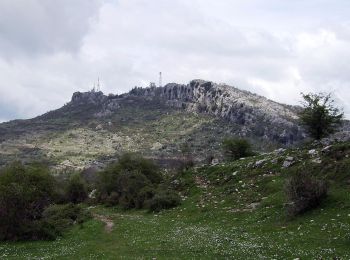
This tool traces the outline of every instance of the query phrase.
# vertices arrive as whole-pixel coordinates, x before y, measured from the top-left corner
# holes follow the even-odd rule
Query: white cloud
[[[346,112],[350,114],[350,107],[347,103],[350,97],[349,84],[350,78],[348,61],[350,57],[350,25],[346,10],[350,7],[349,1],[326,1],[322,0],[300,1],[254,0],[250,1],[168,0],[156,1],[138,0],[100,1],[66,0],[58,2],[53,0],[5,0],[0,3],[0,67],[2,74],[0,85],[0,108],[6,107],[0,118],[30,117],[61,106],[77,90],[88,90],[99,75],[105,92],[125,92],[134,86],[157,80],[158,71],[163,71],[164,82],[186,83],[193,78],[199,78],[226,83],[261,94],[281,102],[296,104],[300,101],[300,92],[332,91],[345,108]]]

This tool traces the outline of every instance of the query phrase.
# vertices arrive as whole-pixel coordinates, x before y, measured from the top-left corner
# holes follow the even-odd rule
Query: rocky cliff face
[[[194,80],[186,85],[171,83],[163,87],[135,88],[128,93],[120,96],[114,95],[105,96],[102,92],[90,92],[82,93],[78,92],[74,93],[70,105],[77,106],[86,105],[99,107],[94,114],[95,117],[103,117],[112,115],[125,103],[128,98],[134,97],[141,98],[148,102],[156,101],[165,103],[168,106],[186,110],[195,113],[202,113],[209,114],[222,119],[239,126],[239,130],[237,134],[243,137],[257,137],[267,141],[277,142],[288,146],[305,138],[304,132],[297,122],[298,117],[297,114],[300,108],[282,104],[269,100],[264,97],[226,85],[218,84],[209,81],[199,80]]]
[[[96,91],[92,91],[88,92],[75,92],[72,97],[71,102],[68,104],[72,106],[78,106],[85,105],[99,107],[101,108],[93,115],[96,117],[104,117],[109,116],[114,112],[120,107],[120,100],[117,95],[115,97],[114,95],[106,96],[101,91],[95,92]]]
[[[297,123],[297,115],[298,107],[289,106],[277,103],[260,96],[226,85],[219,85],[212,82],[200,80],[193,80],[187,85],[183,85],[172,83],[160,88],[134,88],[128,95],[141,96],[150,99],[159,99],[164,100],[169,106],[186,109],[186,110],[198,113],[207,113],[224,119],[230,122],[241,125],[240,136],[257,136],[267,140],[275,141],[285,144],[292,144],[304,138],[305,136],[301,128]]]

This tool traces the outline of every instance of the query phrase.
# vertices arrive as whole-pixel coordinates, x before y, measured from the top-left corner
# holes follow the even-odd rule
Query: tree
[[[306,128],[312,138],[319,140],[322,138],[326,137],[335,132],[336,129],[341,125],[344,114],[333,104],[335,103],[330,94],[321,93],[315,94],[313,93],[305,94],[301,93],[304,100],[302,104],[304,108],[300,115],[300,119],[302,123]]]
[[[0,240],[36,239],[44,235],[40,226],[40,219],[45,208],[52,203],[54,199],[55,181],[53,177],[49,174],[48,168],[37,164],[26,166],[16,163],[0,171]]]
[[[244,139],[232,138],[225,138],[222,144],[224,151],[225,154],[228,159],[232,159],[236,160],[240,158],[249,156],[253,154],[252,152],[251,145],[248,141]]]

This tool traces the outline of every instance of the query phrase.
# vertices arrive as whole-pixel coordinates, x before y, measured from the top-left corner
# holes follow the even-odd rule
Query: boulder
[[[260,167],[268,160],[265,159],[260,160],[255,162],[255,167]]]
[[[315,149],[312,149],[308,151],[308,154],[312,156],[316,156],[318,153],[319,152]]]
[[[294,158],[290,156],[289,156],[287,157],[286,157],[285,161],[284,161],[282,166],[283,168],[287,168],[291,166],[294,162]]]

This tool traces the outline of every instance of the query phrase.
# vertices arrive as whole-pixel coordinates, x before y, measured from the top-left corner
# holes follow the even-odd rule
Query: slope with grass
[[[204,166],[174,175],[168,180],[182,196],[183,202],[179,207],[158,213],[150,213],[138,210],[125,211],[118,208],[95,207],[89,209],[98,217],[67,233],[61,239],[51,242],[0,243],[0,258],[86,259],[214,259],[228,258],[245,259],[350,259],[350,143],[339,143],[328,147],[320,146],[278,151],[214,166]],[[292,218],[286,215],[287,200],[284,190],[285,181],[299,170],[320,179],[329,181],[329,194],[319,207]],[[106,219],[114,223],[113,228],[106,233],[105,229]]]
[[[205,160],[209,153],[219,154],[221,141],[226,137],[238,136],[250,139],[258,151],[268,151],[278,146],[285,145],[292,145],[302,140],[305,136],[297,121],[298,108],[277,103],[260,96],[228,86],[200,80],[193,80],[188,85],[168,84],[162,88],[138,88],[122,95],[105,95],[101,92],[92,91],[83,93],[77,92],[73,94],[72,100],[61,108],[29,120],[17,120],[0,124],[0,167],[16,159],[26,162],[34,160],[42,161],[59,170],[104,165],[121,153],[128,151],[140,152],[145,156],[157,159],[161,161],[176,161],[182,156],[181,145],[187,143],[197,162]]]

